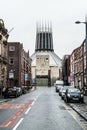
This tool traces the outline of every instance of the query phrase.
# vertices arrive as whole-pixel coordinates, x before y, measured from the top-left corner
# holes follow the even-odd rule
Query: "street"
[[[55,92],[55,88],[53,87],[39,87],[35,90],[32,90],[32,91],[17,98],[14,98],[10,100],[7,102],[0,104],[0,130],[87,130],[87,128],[83,123],[85,124],[85,120],[81,125],[82,120],[81,117],[80,117],[62,100],[61,99],[59,95]]]

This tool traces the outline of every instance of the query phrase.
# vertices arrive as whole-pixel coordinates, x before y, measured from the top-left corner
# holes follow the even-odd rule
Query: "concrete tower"
[[[51,24],[45,25],[47,24],[43,25],[38,25],[37,23],[36,32],[36,38],[35,47],[35,51],[32,55],[31,57],[32,61],[32,81],[33,83],[37,83],[37,85],[41,85],[45,86],[49,85],[49,86],[53,85],[53,84],[57,78],[61,78],[61,62],[62,62],[60,58],[55,54],[53,47],[53,39],[52,30],[52,26]]]
[[[54,51],[53,48],[53,40],[52,33],[52,29],[53,28],[49,27],[49,24],[47,28],[45,24],[45,28],[42,24],[42,27],[39,27],[37,24],[36,38],[36,42],[35,49],[36,53],[38,51],[42,51],[40,50],[45,51]]]

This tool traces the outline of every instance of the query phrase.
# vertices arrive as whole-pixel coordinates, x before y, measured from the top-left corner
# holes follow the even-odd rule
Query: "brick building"
[[[70,56],[70,81],[71,85],[75,85],[75,76],[76,76],[77,79],[78,66],[79,59],[78,58],[78,53],[79,47],[75,49],[74,49]],[[77,75],[75,75],[75,74],[76,74]]]
[[[77,86],[75,87],[79,87],[79,88],[84,90],[84,92],[85,94],[87,90],[87,86],[86,77],[87,79],[86,72],[86,46],[85,39],[80,46],[78,48],[74,49],[70,56],[70,73],[71,81],[70,81],[72,85]]]
[[[27,87],[31,86],[31,61],[29,55],[29,51],[27,52],[25,52],[23,48],[23,44],[22,44],[18,42],[8,42],[8,59],[9,61],[7,75],[7,86],[22,86],[20,87],[27,86]]]
[[[70,55],[64,55],[63,59],[62,60],[62,72],[63,80],[65,85],[69,85],[70,83]]]

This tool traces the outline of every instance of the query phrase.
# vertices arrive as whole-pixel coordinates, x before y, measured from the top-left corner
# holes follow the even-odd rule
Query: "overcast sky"
[[[81,44],[85,38],[85,24],[75,24],[75,21],[79,20],[83,22],[84,20],[85,22],[85,17],[87,13],[87,0],[0,0],[0,18],[4,20],[5,26],[8,30],[8,31],[12,28],[14,27],[14,29],[11,33],[10,31],[10,35],[8,39],[9,42],[18,42],[23,43],[24,48],[27,52],[28,48],[31,56],[34,53],[35,49],[36,29],[36,22],[40,22],[44,24],[46,21],[47,25],[50,21],[52,22],[53,38],[54,50],[57,55],[61,58],[66,54],[71,54],[73,50],[74,49],[81,45]]]

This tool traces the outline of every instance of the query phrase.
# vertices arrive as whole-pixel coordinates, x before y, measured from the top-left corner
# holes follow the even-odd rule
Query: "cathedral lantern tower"
[[[45,26],[44,28],[42,24],[42,27],[37,26],[36,37],[36,42],[35,49],[36,53],[38,51],[54,51],[53,48],[53,41],[52,32],[52,28],[48,26],[47,28],[45,24]]]

